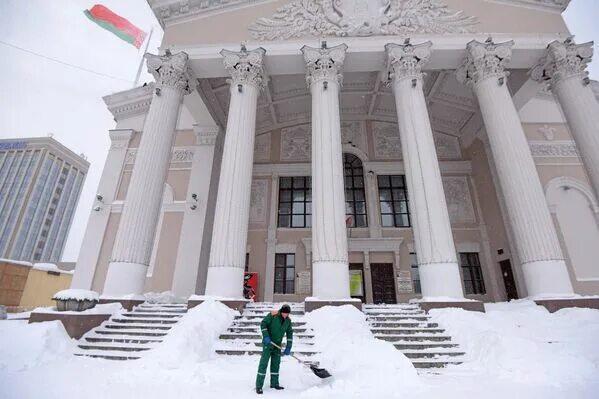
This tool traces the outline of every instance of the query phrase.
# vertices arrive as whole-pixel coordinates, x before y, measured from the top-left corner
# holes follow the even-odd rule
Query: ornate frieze
[[[267,180],[256,180],[252,182],[251,190],[250,205],[249,223],[265,223],[266,219],[267,204],[266,203],[267,186],[268,182]]]
[[[265,162],[270,161],[271,139],[271,133],[267,133],[263,134],[257,136],[255,140],[254,161],[261,162]]]
[[[452,136],[445,134],[439,133],[435,133],[433,136],[437,154],[438,158],[443,159],[461,159],[461,152],[459,142],[457,137]]]
[[[306,78],[308,86],[323,80],[330,80],[338,82],[341,86],[342,80],[342,69],[348,45],[342,44],[331,48],[322,47],[320,48],[315,48],[304,46],[301,50],[304,56],[307,71]]]
[[[577,148],[574,142],[552,142],[550,143],[534,142],[529,143],[531,153],[533,157],[578,157],[579,155]]]
[[[402,152],[399,131],[397,125],[392,123],[374,121],[373,125],[374,145],[374,151],[376,159],[402,159]]]
[[[501,79],[506,77],[506,73],[505,68],[511,59],[512,49],[514,42],[510,41],[502,43],[495,43],[489,40],[483,43],[476,41],[469,42],[467,46],[467,56],[463,63],[456,72],[456,76],[459,82],[472,86],[487,78],[494,77]]]
[[[476,222],[470,190],[468,184],[468,178],[465,176],[443,176],[442,179],[449,215],[450,219],[452,223],[472,223]]]
[[[152,74],[156,81],[156,87],[167,86],[181,90],[186,94],[192,93],[193,89],[192,85],[193,79],[193,74],[188,64],[188,55],[184,52],[180,52],[176,54],[156,55],[146,53],[145,57],[147,61],[148,72]]]
[[[225,68],[232,78],[226,81],[231,84],[249,84],[261,88],[267,84],[267,80],[264,65],[264,58],[266,51],[264,48],[260,47],[253,50],[249,51],[242,45],[241,50],[237,52],[224,49],[219,53],[224,57],[223,61]]]
[[[188,163],[193,161],[194,154],[194,150],[190,148],[172,148],[170,163]],[[137,148],[128,149],[125,158],[125,164],[134,164],[137,152]]]
[[[364,123],[359,121],[346,121],[341,123],[341,132],[342,144],[349,144],[357,147],[365,151],[366,149],[365,138],[366,140],[364,125]]]
[[[470,33],[477,22],[476,18],[467,16],[461,11],[452,10],[441,0],[369,0],[296,0],[278,9],[272,18],[259,18],[249,29],[257,40],[283,40],[308,36],[318,37],[335,36],[341,37],[383,35],[407,35],[415,33]]]
[[[579,77],[581,80],[587,78],[588,74],[586,70],[587,66],[591,62],[593,54],[593,42],[578,44],[573,43],[569,39],[564,42],[555,41],[549,44],[546,55],[540,61],[536,66],[531,69],[530,74],[531,78],[538,82],[547,82],[551,84],[572,77]]]
[[[309,161],[311,158],[311,138],[310,125],[301,125],[293,127],[281,129],[281,140],[280,157],[281,161]]]
[[[415,45],[407,44],[402,45],[391,43],[385,45],[387,56],[387,64],[386,71],[384,78],[388,84],[395,80],[398,81],[406,79],[423,79],[422,66],[430,60],[431,52],[432,42],[428,41],[427,42]]]

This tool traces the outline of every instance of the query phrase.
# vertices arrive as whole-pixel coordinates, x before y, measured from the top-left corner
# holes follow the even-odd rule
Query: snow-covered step
[[[255,319],[250,320],[241,318],[242,319],[235,319],[233,322],[235,326],[245,326],[249,327],[252,326],[256,326],[256,327],[260,326],[261,320],[262,319],[254,320]],[[306,322],[299,322],[293,321],[294,330],[296,326],[299,327],[305,326]]]
[[[111,320],[116,323],[142,323],[147,324],[151,323],[162,324],[173,324],[177,322],[177,319],[167,318],[129,318],[125,316],[121,316],[117,318],[112,318]]]
[[[404,335],[384,334],[375,335],[376,338],[383,340],[392,342],[407,341],[416,341],[420,342],[437,341],[451,341],[451,337],[447,336],[437,335],[428,335],[408,334]]]
[[[401,351],[405,356],[411,359],[432,358],[439,358],[460,357],[465,355],[465,353],[457,350],[453,351],[450,349],[435,349],[433,351],[429,350],[423,350],[415,351],[405,350]]]
[[[106,350],[119,351],[145,351],[151,349],[155,344],[145,344],[123,343],[118,343],[102,342],[100,343],[81,343],[77,346],[82,349]]]
[[[101,335],[93,334],[91,335],[87,335],[82,338],[87,342],[100,343],[110,342],[115,343],[131,343],[136,344],[159,343],[163,341],[158,337],[144,337],[125,335]]]
[[[262,351],[261,349],[256,347],[240,348],[226,348],[216,347],[216,354],[229,355],[261,355]],[[315,351],[311,351],[305,350],[300,351],[294,350],[293,354],[301,359],[305,357],[316,356],[319,352]]]
[[[262,340],[262,335],[258,333],[226,333],[220,335],[219,339],[255,339]],[[294,334],[293,337],[294,340],[306,340],[313,339],[315,335],[305,334]]]
[[[412,360],[412,364],[413,364],[415,368],[420,369],[443,368],[444,368],[449,365],[454,364],[459,364],[463,363],[459,361],[445,360],[423,361],[417,360]]]
[[[413,334],[417,335],[436,334],[440,334],[446,331],[444,329],[436,328],[411,328],[397,327],[392,329],[386,330],[390,332],[384,333],[375,333],[375,337],[382,336],[390,335]]]
[[[171,330],[172,324],[140,323],[117,323],[110,321],[103,326],[107,329],[127,329],[131,328],[138,329],[161,330]]]
[[[167,335],[168,330],[160,330],[134,329],[127,328],[121,329],[104,329],[100,328],[93,331],[95,334],[102,335],[121,335],[125,334],[128,336],[153,337],[161,337]]]
[[[122,316],[132,318],[140,318],[163,319],[168,319],[166,320],[172,319],[181,318],[184,313],[178,313],[158,312],[134,311],[132,312],[123,313]]]
[[[104,350],[84,350],[73,353],[76,356],[83,356],[87,357],[100,358],[110,360],[135,360],[140,358],[142,356],[137,352],[127,352]]]
[[[394,342],[393,344],[397,349],[402,350],[428,349],[437,348],[457,348],[458,346],[457,344],[449,343],[443,343],[430,341],[428,342],[400,342],[402,343]]]

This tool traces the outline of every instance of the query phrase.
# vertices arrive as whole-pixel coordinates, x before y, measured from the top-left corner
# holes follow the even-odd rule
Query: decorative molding
[[[193,161],[194,153],[195,152],[193,147],[175,147],[172,149],[170,163],[187,163]],[[125,158],[125,164],[134,164],[137,152],[137,148],[131,148],[127,150]]]
[[[299,126],[281,129],[281,138],[280,157],[281,161],[309,161],[311,158],[311,132],[310,125],[297,125]]]
[[[544,142],[540,142],[531,141],[529,144],[530,150],[533,157],[578,157],[579,155],[576,145],[573,141],[566,141]]]
[[[452,223],[476,223],[472,198],[468,184],[468,177],[464,176],[443,176],[442,179],[450,219]]]
[[[335,81],[341,85],[343,79],[342,70],[347,48],[347,44],[341,44],[331,48],[315,48],[303,46],[301,50],[303,54],[306,65],[306,82],[309,87],[313,84],[323,80],[330,80]]]
[[[457,137],[441,133],[434,133],[433,137],[435,145],[438,158],[443,159],[460,159],[462,155],[461,156],[461,151],[459,141]]]
[[[193,125],[193,129],[196,136],[196,143],[199,145],[215,145],[217,139],[220,132],[220,127],[213,125]]]
[[[271,133],[267,133],[256,136],[255,142],[254,155],[254,161],[262,162],[266,162],[270,161],[271,157]]]
[[[249,223],[257,223],[261,224],[266,222],[267,205],[266,200],[268,180],[254,180],[252,181],[250,203]]]
[[[484,1],[509,5],[528,8],[545,11],[556,12],[560,13],[564,11],[568,6],[571,0],[486,0]]]
[[[341,134],[342,144],[346,144],[358,147],[360,149],[366,152],[367,148],[366,142],[365,123],[362,121],[341,121]]]
[[[386,44],[385,48],[387,56],[387,64],[384,79],[388,85],[393,81],[399,81],[407,79],[423,79],[422,66],[428,63],[431,56],[431,52],[432,42],[428,41],[423,43],[415,45],[407,44],[402,45],[391,43]]]
[[[495,43],[489,40],[483,43],[473,40],[467,44],[467,56],[461,66],[456,71],[456,76],[459,82],[471,86],[478,84],[479,82],[488,78],[495,77],[499,79],[507,77],[505,70],[511,58],[514,41],[510,41],[501,43]]]
[[[180,52],[176,54],[171,54],[168,51],[166,55],[154,55],[147,52],[144,56],[146,59],[148,71],[155,78],[157,87],[166,86],[174,88],[181,91],[186,94],[191,93],[194,89],[192,84],[194,80],[192,71],[188,62],[189,58],[186,52]]]
[[[116,121],[137,115],[146,114],[151,103],[155,85],[153,82],[146,85],[129,90],[113,94],[103,97],[104,102]]]
[[[546,124],[545,125],[537,129],[538,132],[542,134],[545,138],[545,139],[549,141],[553,141],[554,140],[557,129]]]
[[[397,124],[375,121],[372,125],[373,130],[374,150],[375,158],[380,159],[402,159],[402,150],[399,131]]]
[[[397,35],[403,36],[416,33],[472,33],[474,25],[478,23],[476,18],[467,16],[461,11],[453,11],[441,0],[412,0],[408,2],[401,0],[373,0],[369,1],[353,0],[296,0],[279,8],[272,18],[261,18],[249,27],[254,38],[260,40],[283,40],[308,36],[317,37],[335,36],[340,37],[354,36]]]
[[[261,47],[248,51],[243,44],[240,51],[236,52],[224,49],[219,53],[224,57],[223,61],[225,68],[231,77],[227,82],[231,84],[249,84],[257,87],[261,89],[267,84],[267,79],[263,63],[266,50]]]
[[[575,44],[569,38],[564,42],[554,41],[548,45],[546,55],[530,70],[529,74],[532,79],[540,83],[546,82],[551,85],[563,80],[573,77],[577,77],[582,80],[586,79],[589,73],[585,70],[593,58],[593,42],[589,42],[581,44]]]

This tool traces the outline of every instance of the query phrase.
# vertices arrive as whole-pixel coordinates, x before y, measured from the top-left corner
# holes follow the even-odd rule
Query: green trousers
[[[281,351],[271,345],[267,345],[269,346],[264,346],[260,360],[259,365],[256,381],[256,388],[262,388],[263,386],[269,361],[269,359],[271,363],[270,368],[270,386],[272,387],[279,386],[279,370],[281,358]]]

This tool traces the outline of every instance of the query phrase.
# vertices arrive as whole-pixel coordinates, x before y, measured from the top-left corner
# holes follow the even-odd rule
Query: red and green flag
[[[135,46],[135,47],[139,49],[145,40],[146,33],[126,19],[116,14],[106,7],[97,3],[90,9],[84,11],[84,14],[91,20],[103,28],[111,32],[120,38]]]

